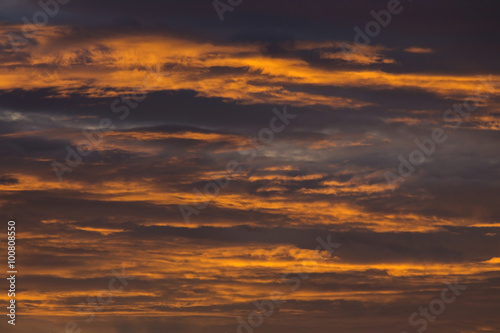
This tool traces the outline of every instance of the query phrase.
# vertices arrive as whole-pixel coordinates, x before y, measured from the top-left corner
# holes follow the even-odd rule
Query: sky
[[[0,219],[4,229],[0,245],[7,261],[7,221],[16,220],[17,260],[16,326],[9,324],[5,309],[0,324],[1,332],[110,333],[300,333],[323,332],[350,333],[481,333],[500,332],[500,162],[499,153],[500,125],[499,2],[484,0],[352,0],[186,0],[182,1],[78,0],[0,0]],[[10,302],[5,281],[0,296],[5,307]]]

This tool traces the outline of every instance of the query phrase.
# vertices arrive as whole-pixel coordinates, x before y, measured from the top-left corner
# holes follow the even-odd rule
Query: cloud
[[[409,47],[404,50],[405,52],[414,53],[424,54],[429,53],[434,53],[434,50],[433,50],[429,48],[413,47]]]
[[[5,1],[0,14],[0,178],[0,220],[18,222],[19,299],[19,332],[62,331],[68,321],[76,321],[81,329],[96,332],[235,332],[238,317],[245,318],[256,309],[253,302],[268,300],[277,289],[288,299],[257,330],[264,333],[327,331],[356,333],[410,330],[407,317],[439,295],[446,282],[455,277],[469,289],[431,325],[442,333],[498,331],[499,241],[499,83],[497,3],[455,0],[403,3],[404,10],[367,46],[353,45],[355,29],[372,19],[370,12],[385,9],[388,2],[277,1],[271,2],[245,1],[220,22],[210,1],[71,1],[15,53],[7,37],[9,32],[22,33],[22,16],[31,19],[40,8],[37,0]],[[407,158],[416,147],[415,140],[428,138],[435,128],[445,128],[449,137],[394,193],[384,178],[385,171],[398,169],[400,154]],[[111,119],[114,127],[61,183],[50,166],[54,160],[64,164],[68,149],[86,141],[102,119]],[[444,112],[474,93],[491,73],[493,87],[489,99],[455,131],[443,118]],[[135,279],[87,324],[79,306],[107,289],[114,272],[122,267]],[[240,150],[259,143],[259,134],[283,106],[297,117],[258,150],[252,162]],[[226,176],[227,162],[237,160],[243,166],[216,195],[203,194],[206,184]],[[341,245],[330,259],[318,261],[318,239],[330,236]],[[208,199],[207,206],[186,225],[177,205],[201,206]],[[295,292],[282,274],[308,273]],[[125,120],[113,109],[117,100],[130,109]],[[342,46],[355,49],[346,55]]]
[[[19,180],[11,176],[5,175],[1,176],[0,177],[0,184],[3,185],[9,185],[16,184],[20,181]]]

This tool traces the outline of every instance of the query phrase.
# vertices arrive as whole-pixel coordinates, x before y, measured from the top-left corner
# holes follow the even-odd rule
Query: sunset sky
[[[7,324],[8,283],[4,280],[0,293],[3,308],[0,332],[111,333],[423,333],[500,333],[500,121],[499,2],[486,0],[345,0],[219,0],[143,0],[47,0],[48,7],[33,0],[0,0],[0,209],[1,247],[7,269],[6,221],[16,220],[18,279],[16,326]],[[442,297],[442,289],[452,282],[468,287],[438,315],[426,320],[411,315]],[[255,302],[275,305],[271,315],[260,314]],[[256,325],[248,324],[252,313],[264,321]],[[338,243],[331,253],[320,244]],[[277,292],[284,302],[274,302]],[[110,293],[111,284],[121,289]]]

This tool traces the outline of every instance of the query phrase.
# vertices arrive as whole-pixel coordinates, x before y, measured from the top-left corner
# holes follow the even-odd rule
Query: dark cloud
[[[3,185],[10,185],[19,183],[18,179],[15,179],[17,178],[6,175],[2,175],[4,176],[0,176],[0,184]]]

